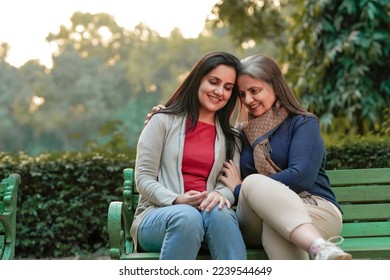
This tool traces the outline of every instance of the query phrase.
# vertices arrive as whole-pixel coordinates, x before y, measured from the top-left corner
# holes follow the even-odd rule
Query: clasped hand
[[[209,193],[205,192],[207,191],[201,192],[192,190],[179,195],[176,199],[173,204],[187,204],[195,207],[202,211],[204,210],[207,212],[211,211],[218,203],[218,209],[222,209],[225,205],[229,208],[232,207],[230,203],[223,195],[216,191]]]

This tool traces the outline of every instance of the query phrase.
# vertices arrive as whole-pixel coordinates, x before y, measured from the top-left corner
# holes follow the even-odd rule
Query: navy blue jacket
[[[325,170],[326,152],[318,121],[315,117],[311,116],[296,115],[294,116],[290,115],[270,137],[271,155],[272,160],[282,171],[271,175],[270,177],[281,182],[297,193],[305,191],[317,196],[323,197],[341,209],[330,186],[330,182]],[[255,168],[253,157],[253,149],[243,134],[244,139],[240,165],[242,178],[257,172]]]

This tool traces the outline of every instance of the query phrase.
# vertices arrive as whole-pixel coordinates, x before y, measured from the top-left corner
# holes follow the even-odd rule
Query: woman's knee
[[[172,217],[169,223],[171,228],[172,227],[176,228],[179,230],[183,232],[189,232],[187,233],[194,232],[192,233],[198,232],[202,235],[204,233],[203,226],[202,218],[199,211],[195,208],[191,206],[187,205],[180,205],[180,211],[177,211]]]
[[[226,206],[219,210],[217,206],[216,206],[209,212],[202,211],[202,215],[203,219],[204,227],[206,231],[211,228],[216,229],[216,228],[220,228],[226,230],[226,231],[232,229],[239,229],[239,225],[237,217],[235,212],[231,209],[226,207]]]
[[[199,211],[195,207],[188,205],[177,205],[179,211],[176,211],[174,215],[171,218],[167,226],[169,232],[179,232],[183,235],[189,238],[203,239],[205,231],[203,225],[202,217]]]
[[[225,206],[221,209],[218,208],[218,206],[216,206],[209,212],[202,211],[203,220],[207,220],[219,222],[222,221],[230,220],[237,221],[237,218],[235,212],[231,209]]]
[[[253,195],[255,191],[257,193],[266,191],[271,184],[272,186],[274,180],[266,176],[259,174],[254,174],[247,176],[243,181],[241,187],[241,192],[245,197],[249,197]]]

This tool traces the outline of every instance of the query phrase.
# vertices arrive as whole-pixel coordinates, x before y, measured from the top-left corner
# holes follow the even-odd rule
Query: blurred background
[[[390,0],[213,0],[134,0],[130,1],[104,0],[34,0],[4,0],[0,10],[0,177],[16,172],[22,175],[22,183],[18,195],[16,258],[56,258],[82,255],[99,252],[106,256],[108,248],[106,221],[108,204],[114,200],[121,200],[123,187],[122,169],[134,165],[135,149],[146,115],[154,105],[165,102],[198,59],[207,52],[218,50],[230,52],[242,58],[252,54],[260,53],[273,57],[280,65],[294,92],[305,108],[319,116],[328,152],[327,169],[390,166],[390,29]]]
[[[389,132],[390,83],[389,74],[390,57],[389,30],[389,1],[346,0],[342,1],[277,0],[169,1],[139,1],[145,4],[139,7],[132,1],[125,5],[122,1],[56,1],[51,17],[40,19],[39,10],[50,15],[51,9],[42,5],[53,1],[20,1],[8,1],[17,5],[11,13],[14,22],[2,25],[2,29],[17,36],[24,49],[19,45],[12,46],[0,36],[0,151],[9,152],[23,151],[34,156],[46,151],[79,151],[111,142],[111,148],[121,149],[124,145],[135,146],[146,114],[154,104],[163,103],[175,89],[197,59],[206,52],[217,50],[232,52],[241,58],[254,53],[261,53],[274,57],[282,67],[288,80],[304,106],[319,116],[325,133],[360,134]],[[113,14],[103,12],[93,13],[87,12],[102,2],[109,2],[112,11],[119,10],[122,24],[133,21],[132,14],[148,14],[153,19],[159,18],[156,28],[167,22],[176,27],[162,35],[142,21],[130,28],[120,25]],[[53,27],[53,18],[63,10],[62,5],[75,12],[64,22]],[[26,57],[27,49],[46,52],[39,57],[22,62],[13,49]],[[181,28],[195,25],[189,16],[196,13],[196,18],[204,25],[184,36]],[[51,29],[41,40],[49,49],[39,46],[33,33],[40,34]],[[33,18],[26,21],[17,13],[22,10]],[[33,26],[34,19],[43,23],[29,32],[27,26]],[[5,1],[0,13],[10,14]],[[202,3],[203,10],[197,11],[193,7]],[[30,8],[24,9],[22,3],[29,3]],[[154,8],[154,4],[162,2],[163,6]],[[16,34],[11,30],[18,27]]]

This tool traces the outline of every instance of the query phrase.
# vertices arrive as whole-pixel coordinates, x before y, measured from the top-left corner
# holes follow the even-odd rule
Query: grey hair
[[[258,55],[253,55],[245,58],[241,60],[241,71],[239,72],[239,76],[244,75],[248,75],[255,79],[260,80],[269,84],[273,89],[276,95],[276,99],[291,114],[312,115],[312,114],[305,110],[301,105],[288,85],[287,81],[285,79],[279,66],[272,58],[260,54]]]

